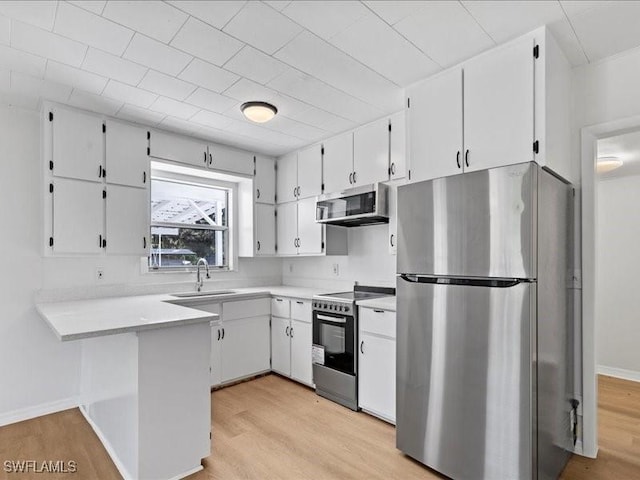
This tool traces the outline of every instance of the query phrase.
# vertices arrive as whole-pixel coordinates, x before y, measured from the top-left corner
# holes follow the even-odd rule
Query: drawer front
[[[224,321],[236,319],[256,317],[266,315],[270,315],[270,302],[269,298],[260,298],[258,299],[244,300],[240,301],[228,302],[223,302],[223,319]]]
[[[361,331],[381,335],[392,338],[396,338],[396,312],[380,310],[376,309],[359,307],[359,322]]]
[[[291,318],[304,322],[308,323],[312,323],[312,308],[311,301],[307,300],[295,299],[291,299]]]
[[[290,300],[286,298],[280,297],[274,297],[271,301],[271,311],[272,315],[282,318],[290,318]]]

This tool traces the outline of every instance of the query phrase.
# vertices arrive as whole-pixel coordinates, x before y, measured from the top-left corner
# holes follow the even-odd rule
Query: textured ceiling
[[[590,62],[640,45],[640,1],[275,1],[182,1],[46,1],[0,2],[0,97],[7,102],[35,109],[43,98],[175,131],[211,139],[265,153],[282,154],[402,108],[402,87],[544,24],[550,27],[573,65]],[[246,121],[239,110],[240,103],[250,100],[264,100],[274,103],[281,113],[272,121],[261,126]]]

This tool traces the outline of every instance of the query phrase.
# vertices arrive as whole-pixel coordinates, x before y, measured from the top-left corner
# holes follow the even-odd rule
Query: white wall
[[[43,216],[41,206],[41,196],[44,191],[41,179],[40,128],[39,112],[4,106],[0,107],[0,217],[0,251],[3,257],[0,263],[0,380],[0,425],[23,418],[73,406],[78,392],[79,360],[79,345],[73,342],[61,344],[34,309],[35,299],[48,300],[142,293],[165,292],[193,289],[196,281],[193,274],[141,274],[140,259],[135,257],[41,258]],[[238,271],[213,274],[208,288],[281,284],[281,259],[268,259],[240,259]],[[96,267],[104,268],[105,278],[99,282],[96,278]]]
[[[598,222],[597,231],[599,247],[596,258],[597,277],[596,282],[596,334],[598,339],[596,356],[597,366],[611,369],[619,369],[635,372],[640,380],[640,297],[638,293],[638,277],[637,273],[640,268],[640,249],[638,248],[640,236],[640,176],[631,176],[598,182]]]
[[[396,256],[389,254],[387,243],[388,239],[388,224],[348,228],[348,256],[307,257],[295,258],[287,258],[283,260],[282,274],[284,284],[322,288],[327,289],[327,293],[332,291],[351,290],[355,282],[366,285],[395,287]],[[339,276],[333,273],[333,264],[338,264]]]

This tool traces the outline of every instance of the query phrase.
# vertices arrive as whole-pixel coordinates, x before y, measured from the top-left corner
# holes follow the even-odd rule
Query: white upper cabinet
[[[481,170],[498,166],[530,161],[534,161],[534,57],[533,53],[534,41],[532,37],[526,37],[470,60],[464,64],[464,134],[465,152],[464,157],[465,171]]]
[[[103,130],[104,124],[101,117],[77,111],[57,107],[51,109],[49,115],[49,121],[51,125],[51,151],[50,166],[54,176],[87,180],[95,182],[102,182],[104,150],[104,134]]]
[[[463,169],[463,85],[463,76],[461,67],[457,67],[412,86],[408,91],[408,145],[410,181],[421,181],[461,173]]]
[[[350,132],[330,138],[323,143],[323,167],[324,191],[328,193],[339,192],[354,186],[353,155],[353,133]]]
[[[255,229],[255,251],[256,255],[275,255],[276,251],[276,226],[275,205],[261,204],[255,204],[255,217],[254,221]]]
[[[317,196],[322,193],[322,146],[318,144],[299,151],[297,157],[297,184],[296,197],[300,199],[308,198]]]
[[[147,256],[149,244],[150,202],[148,189],[133,188],[117,185],[107,185],[106,190],[106,250],[108,254]]]
[[[107,183],[136,187],[146,187],[148,180],[149,158],[147,154],[148,142],[146,129],[115,121],[106,120],[106,151],[105,178]]]
[[[406,114],[404,110],[391,116],[389,120],[390,127],[389,144],[389,178],[392,180],[405,178],[407,166],[406,153]]]
[[[53,254],[97,254],[103,250],[104,235],[103,214],[104,205],[103,184],[56,177],[51,184],[51,190],[53,214],[51,244]]]
[[[221,145],[208,145],[207,152],[208,159],[207,168],[214,170],[235,173],[245,175],[253,175],[253,155],[249,152],[235,149]]]
[[[293,152],[279,158],[277,161],[276,188],[277,202],[280,203],[290,202],[296,200],[297,189],[298,183],[297,152]]]
[[[256,203],[271,204],[275,204],[276,186],[275,158],[258,155],[254,157],[255,167],[254,183],[255,199]]]
[[[190,137],[186,137],[158,131],[151,131],[149,142],[150,150],[150,156],[157,158],[191,165],[204,168],[208,165],[208,161],[207,146],[206,142]]]
[[[355,130],[353,134],[353,169],[354,173],[352,178],[354,185],[365,185],[388,180],[390,171],[389,152],[390,141],[389,118],[382,119],[368,124]]]
[[[277,243],[278,241],[277,251],[278,255],[296,255],[298,251],[298,202],[293,202],[279,204],[277,208]]]
[[[302,255],[317,254],[323,253],[323,225],[315,221],[316,206],[314,197],[298,201],[297,218],[298,239],[297,240],[298,253]]]

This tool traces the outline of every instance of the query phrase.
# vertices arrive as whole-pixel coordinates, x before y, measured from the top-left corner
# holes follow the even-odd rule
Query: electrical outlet
[[[339,276],[339,265],[338,263],[334,263],[332,266],[332,270],[334,275],[337,276]]]
[[[104,276],[104,268],[102,267],[97,267],[96,272],[96,279],[99,280],[103,280]]]

